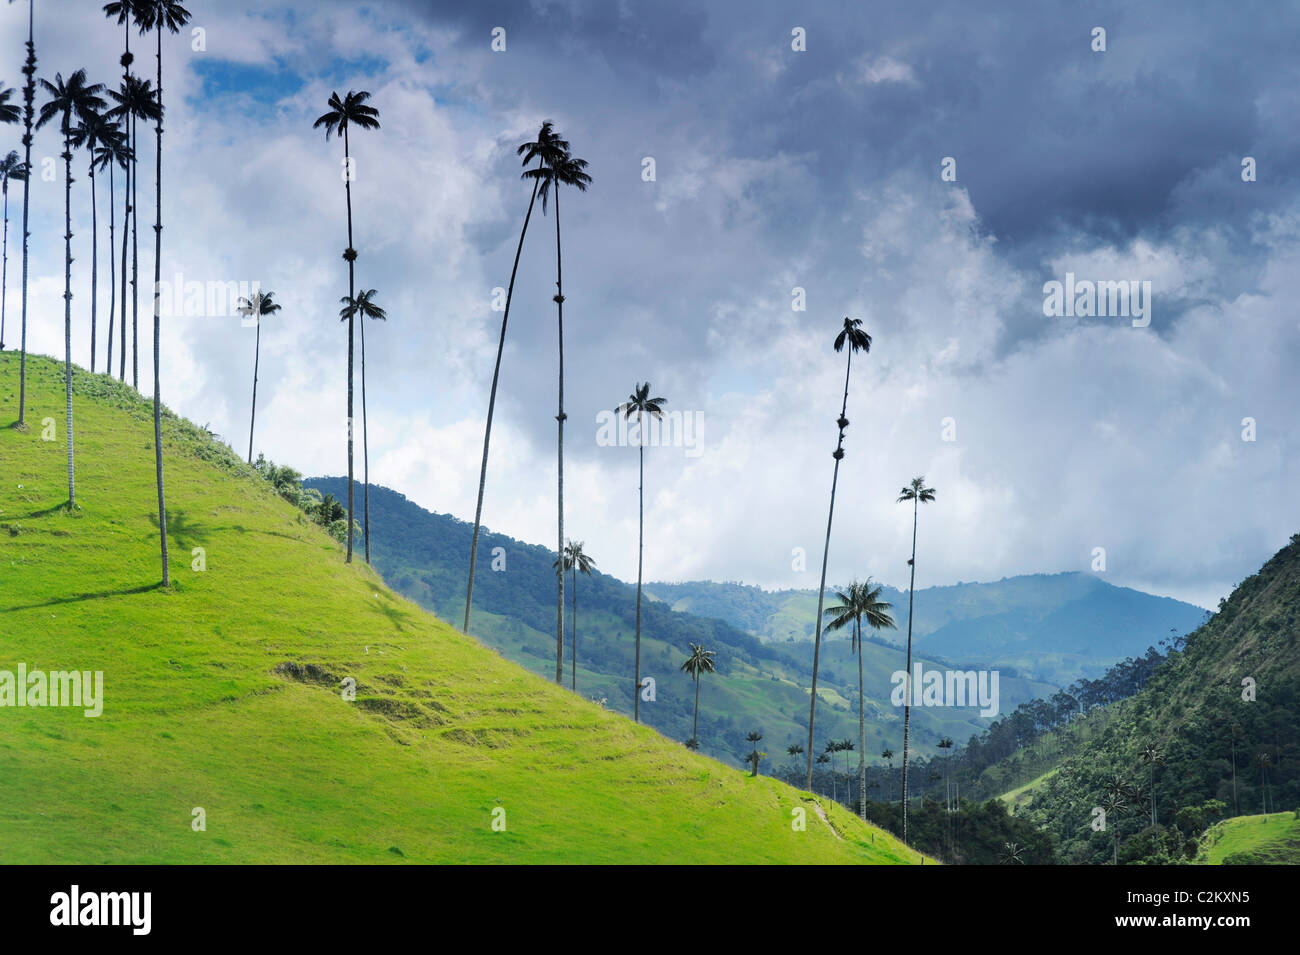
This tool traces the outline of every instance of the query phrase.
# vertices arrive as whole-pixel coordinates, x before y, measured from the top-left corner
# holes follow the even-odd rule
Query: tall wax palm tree
[[[10,151],[0,162],[0,188],[3,192],[4,216],[3,243],[3,265],[0,269],[0,351],[4,350],[4,335],[7,298],[7,236],[9,219],[8,214],[8,192],[10,180],[26,182],[29,172],[16,151]]]
[[[104,114],[108,122],[102,135],[102,142],[96,152],[95,166],[100,170],[108,168],[110,181],[109,240],[110,288],[109,302],[110,308],[107,335],[107,356],[106,373],[112,376],[116,309],[116,260],[113,254],[115,243],[115,168],[120,167],[127,171],[134,156],[133,151],[129,148],[127,138],[117,116],[111,110]]]
[[[557,306],[558,352],[557,462],[557,553],[563,551],[564,539],[563,439],[566,416],[563,405],[564,387],[564,357],[562,263],[559,195],[561,185],[568,185],[584,192],[593,179],[585,171],[588,162],[570,155],[566,144],[565,150],[554,149],[549,151],[549,162],[525,172],[525,176],[539,181],[543,214],[546,214],[548,193],[553,191],[555,203],[557,270],[557,292],[553,299]],[[564,577],[560,575],[557,582],[557,684],[562,682]]]
[[[370,289],[358,293],[355,299],[347,298],[342,299],[344,307],[340,313],[342,320],[358,319],[361,332],[361,371],[363,418],[363,529],[365,561],[370,562],[368,507],[368,422],[366,392],[365,330],[365,319],[386,320],[386,311],[375,303],[376,290]]]
[[[831,768],[832,788],[832,801],[838,801],[837,786],[837,775],[835,759],[835,754],[840,751],[840,746],[838,741],[832,739],[827,741],[824,753],[828,756]]]
[[[156,202],[154,276],[152,302],[153,330],[153,360],[154,382],[153,397],[155,468],[161,548],[162,584],[168,587],[169,581],[161,424],[160,375],[161,238],[163,229],[161,211],[162,179],[163,96],[162,41],[164,29],[175,35],[190,20],[190,13],[176,0],[137,0],[136,19],[142,33],[154,31],[157,37],[156,55],[157,99],[155,173],[155,198]]]
[[[804,749],[803,745],[799,743],[795,743],[788,746],[786,750],[788,755],[792,756],[797,756],[803,753]]]
[[[133,292],[133,386],[138,388],[138,343],[135,336],[138,329],[138,244],[133,216],[136,208],[135,184],[138,171],[136,129],[138,114],[130,110],[122,118],[127,138],[127,145],[134,155],[125,186],[126,202],[123,241],[121,340],[122,346],[120,380],[125,381],[126,302],[126,255],[128,228],[131,232],[133,253],[131,285]],[[134,57],[130,49],[131,28],[137,26],[138,8],[143,0],[113,0],[103,6],[103,11],[107,18],[123,26],[124,50],[119,61],[123,69],[121,89],[124,94],[138,92],[131,69]],[[110,91],[110,96],[121,105],[121,101]],[[115,109],[112,114],[120,115],[119,109]]]
[[[831,762],[831,756],[826,752],[821,752],[816,756],[815,761],[818,765],[824,765]],[[811,786],[808,786],[809,790],[813,790]]]
[[[470,558],[463,632],[469,633],[472,598],[476,565],[477,547],[481,529],[481,521],[486,479],[491,431],[505,339],[515,281],[523,243],[542,179],[536,176],[528,176],[527,169],[521,178],[532,179],[533,185],[530,200],[517,246],[507,291],[487,412],[480,477]],[[541,125],[536,141],[522,143],[515,152],[522,157],[522,165],[526,167],[535,159],[539,168],[543,168],[556,160],[556,153],[568,152],[569,144],[555,134],[552,122],[548,120]]]
[[[650,398],[650,383],[637,384],[628,401],[620,405],[616,410],[630,420],[635,414],[638,425],[639,465],[638,499],[639,503],[638,570],[635,635],[635,674],[634,721],[639,722],[639,703],[641,686],[640,665],[641,608],[642,596],[644,527],[644,458],[646,417],[662,418],[662,406],[667,400],[661,397]]]
[[[864,619],[873,629],[894,628],[896,623],[888,612],[892,605],[880,599],[882,587],[873,585],[869,577],[865,583],[852,582],[846,592],[835,592],[840,603],[825,609],[824,615],[832,619],[825,629],[830,632],[838,631],[852,622],[852,649],[857,653],[859,682],[859,776],[860,818],[866,820],[865,801],[866,773],[865,752],[865,702],[863,678],[862,625]]]
[[[924,476],[918,476],[901,490],[897,502],[912,502],[914,506],[914,523],[912,549],[912,557],[908,562],[910,569],[908,631],[906,650],[906,665],[904,685],[904,730],[902,760],[902,799],[903,843],[907,845],[908,797],[908,769],[910,710],[912,687],[911,659],[914,594],[917,516],[919,504],[935,501],[935,490],[925,486]]]
[[[834,340],[834,349],[838,353],[848,346],[844,396],[841,413],[837,420],[838,430],[837,449],[832,453],[835,461],[826,534],[818,596],[818,605],[815,623],[815,635],[808,740],[807,788],[812,789],[813,738],[817,697],[817,685],[826,575],[839,465],[845,454],[843,447],[845,429],[849,423],[846,414],[852,355],[859,350],[869,354],[871,337],[861,326],[861,320],[845,317],[842,329]]]
[[[567,570],[572,572],[572,609],[573,629],[571,663],[571,689],[576,692],[577,621],[577,575],[579,571],[589,577],[596,562],[583,551],[584,543],[571,540],[566,544],[562,560],[557,559],[554,565],[558,573],[562,574]]]
[[[894,753],[891,749],[887,748],[881,751],[881,758],[888,762],[890,771],[892,772],[892,760],[894,756]],[[886,802],[888,798],[887,791],[886,793]]]
[[[1118,776],[1112,776],[1105,782],[1100,802],[1100,806],[1105,814],[1106,826],[1112,831],[1113,855],[1113,864],[1118,866],[1118,848],[1120,835],[1118,823],[1120,818],[1128,812],[1132,793],[1131,787]]]
[[[715,673],[715,652],[707,650],[702,646],[690,643],[691,651],[690,655],[681,666],[681,670],[687,672],[695,682],[695,697],[692,738],[698,748],[698,712],[700,677],[705,673]]]
[[[53,119],[59,118],[64,145],[62,156],[65,162],[65,366],[67,462],[69,495],[68,509],[75,509],[75,483],[71,347],[71,266],[72,262],[71,243],[72,236],[70,215],[71,205],[73,116],[82,116],[105,107],[103,99],[98,95],[103,89],[102,84],[87,84],[85,70],[77,70],[65,82],[61,74],[56,74],[54,83],[41,79],[40,84],[50,97],[42,106],[36,126],[40,128]]]
[[[945,752],[944,764],[945,792],[946,798],[946,812],[952,812],[952,804],[950,784],[950,777],[948,763],[949,752],[954,745],[952,738],[946,736],[941,738],[937,745],[939,749]]]
[[[751,743],[753,748],[748,758],[752,765],[752,777],[757,777],[758,773],[759,763],[763,754],[757,750],[757,743],[763,739],[763,733],[756,731],[750,731],[746,737],[746,741]]]
[[[1139,753],[1141,761],[1149,767],[1149,780],[1151,800],[1151,823],[1154,827],[1157,823],[1157,807],[1156,790],[1154,776],[1156,765],[1164,762],[1164,755],[1157,743],[1152,742],[1145,745]]]
[[[328,101],[329,110],[314,121],[313,128],[324,127],[327,142],[332,133],[343,138],[345,146],[344,175],[347,216],[348,244],[343,256],[348,263],[349,286],[348,299],[355,299],[355,264],[357,253],[353,245],[353,230],[350,185],[353,178],[350,151],[350,128],[355,126],[361,129],[379,129],[378,110],[367,104],[371,93],[350,91],[341,99],[335,90]],[[348,447],[348,532],[346,561],[351,563],[353,550],[353,535],[350,530],[353,526],[354,501],[353,430],[353,408],[354,320],[348,319],[347,401]]]
[[[26,57],[22,71],[25,77],[23,92],[23,111],[24,133],[22,140],[24,147],[24,166],[31,171],[31,148],[33,140],[37,61],[34,42],[34,0],[29,0],[29,33],[26,43]],[[20,385],[19,409],[17,427],[25,430],[27,304],[29,267],[28,255],[29,245],[29,216],[30,174],[24,183],[22,234],[23,252],[21,307]]]
[[[247,318],[252,317],[256,325],[255,346],[255,361],[250,418],[250,433],[248,457],[248,463],[252,465],[252,455],[255,423],[256,397],[260,359],[260,329],[262,317],[270,315],[281,310],[281,305],[273,301],[274,291],[259,291],[247,298],[241,297],[239,301],[238,310],[241,315]]]
[[[119,380],[126,381],[126,308],[128,283],[132,291],[132,352],[133,386],[138,387],[138,218],[137,202],[138,180],[138,121],[142,119],[146,122],[156,120],[159,114],[151,81],[129,73],[118,90],[108,90],[108,96],[115,104],[108,114],[110,118],[122,123],[130,163],[124,188],[124,227],[121,251],[121,302]],[[128,238],[132,254],[129,281],[127,267]]]
[[[82,115],[78,124],[72,131],[71,144],[76,148],[85,148],[89,154],[88,173],[91,189],[92,223],[91,310],[91,356],[90,369],[93,375],[95,370],[97,347],[97,252],[98,248],[97,227],[97,204],[95,172],[97,164],[96,153],[106,137],[111,136],[112,121],[101,112],[89,111]]]

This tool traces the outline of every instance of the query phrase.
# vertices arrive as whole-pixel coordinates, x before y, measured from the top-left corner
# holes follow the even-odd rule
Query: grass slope
[[[367,567],[343,564],[341,547],[277,496],[226,448],[192,425],[169,415],[164,421],[173,589],[159,590],[149,405],[123,385],[76,370],[77,512],[67,512],[61,364],[29,357],[28,432],[15,431],[18,358],[0,354],[0,669],[101,670],[104,675],[105,712],[93,720],[77,709],[0,707],[0,772],[6,795],[0,810],[0,859],[7,863],[570,862],[892,863],[920,861],[891,836],[826,803],[824,823],[812,798],[763,776],[754,780],[554,687],[395,595]],[[356,679],[356,703],[342,700],[342,678]],[[792,831],[792,809],[806,809],[807,831]],[[492,831],[492,811],[505,809],[506,831]],[[192,810],[206,812],[206,832],[192,830]],[[42,440],[42,420],[54,420],[57,440]],[[206,571],[193,570],[195,548],[204,548]]]
[[[1230,818],[1212,826],[1202,837],[1195,863],[1212,865],[1231,864],[1300,864],[1300,815],[1292,811]]]

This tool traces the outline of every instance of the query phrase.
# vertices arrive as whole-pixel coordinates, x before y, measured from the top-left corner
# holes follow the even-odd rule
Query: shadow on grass
[[[15,519],[21,520],[25,519],[29,520],[48,516],[60,512],[69,512],[69,501],[64,501],[55,505],[23,515],[16,515]]]
[[[117,596],[140,594],[161,589],[161,581],[150,584],[131,588],[91,593],[85,593],[67,597],[54,598],[44,602],[18,606],[0,608],[0,612],[13,612],[47,607]]]

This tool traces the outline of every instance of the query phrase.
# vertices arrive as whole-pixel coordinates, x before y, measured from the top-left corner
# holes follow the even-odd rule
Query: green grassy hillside
[[[103,671],[105,707],[97,719],[70,708],[0,708],[0,859],[8,863],[567,862],[891,863],[920,860],[883,831],[768,778],[751,779],[528,673],[396,595],[362,564],[344,565],[340,547],[204,431],[171,416],[164,421],[173,588],[160,590],[149,406],[125,386],[79,371],[75,374],[78,511],[66,511],[62,369],[50,359],[29,358],[28,432],[16,431],[18,356],[0,354],[0,669]],[[792,809],[806,809],[806,832],[792,831]],[[342,698],[345,678],[356,680],[355,703]],[[56,441],[43,440],[42,419],[53,419]],[[193,831],[192,814],[202,808],[207,831]],[[505,832],[491,828],[496,808],[505,810]]]
[[[1211,827],[1200,840],[1200,847],[1195,862],[1199,864],[1300,864],[1300,815],[1292,811],[1230,818]]]

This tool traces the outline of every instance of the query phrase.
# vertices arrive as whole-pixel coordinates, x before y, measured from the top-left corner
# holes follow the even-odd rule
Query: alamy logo
[[[83,707],[85,717],[98,717],[103,713],[103,671],[28,671],[25,663],[19,663],[16,671],[0,670],[0,707]]]
[[[130,926],[136,936],[148,935],[151,930],[151,892],[81,892],[79,886],[74,884],[68,892],[56,892],[51,897],[50,923],[54,926]]]
[[[634,447],[643,444],[647,447],[681,447],[688,458],[695,458],[701,455],[700,441],[704,416],[702,411],[686,411],[676,410],[663,412],[662,416],[648,416],[645,421],[643,435],[641,418],[631,419],[614,411],[604,410],[596,415],[597,430],[596,442],[599,447]]]
[[[999,671],[951,671],[925,670],[919,661],[913,665],[913,676],[911,682],[912,706],[939,707],[980,707],[980,715],[987,717],[996,716],[999,711]],[[896,708],[904,705],[907,677],[906,671],[900,670],[892,673],[891,682],[895,685],[891,695],[891,702]]]
[[[1151,319],[1152,281],[1124,280],[1076,281],[1074,272],[1067,272],[1064,283],[1053,279],[1043,285],[1044,300],[1043,313],[1047,317],[1132,317],[1132,327],[1148,327]]]

